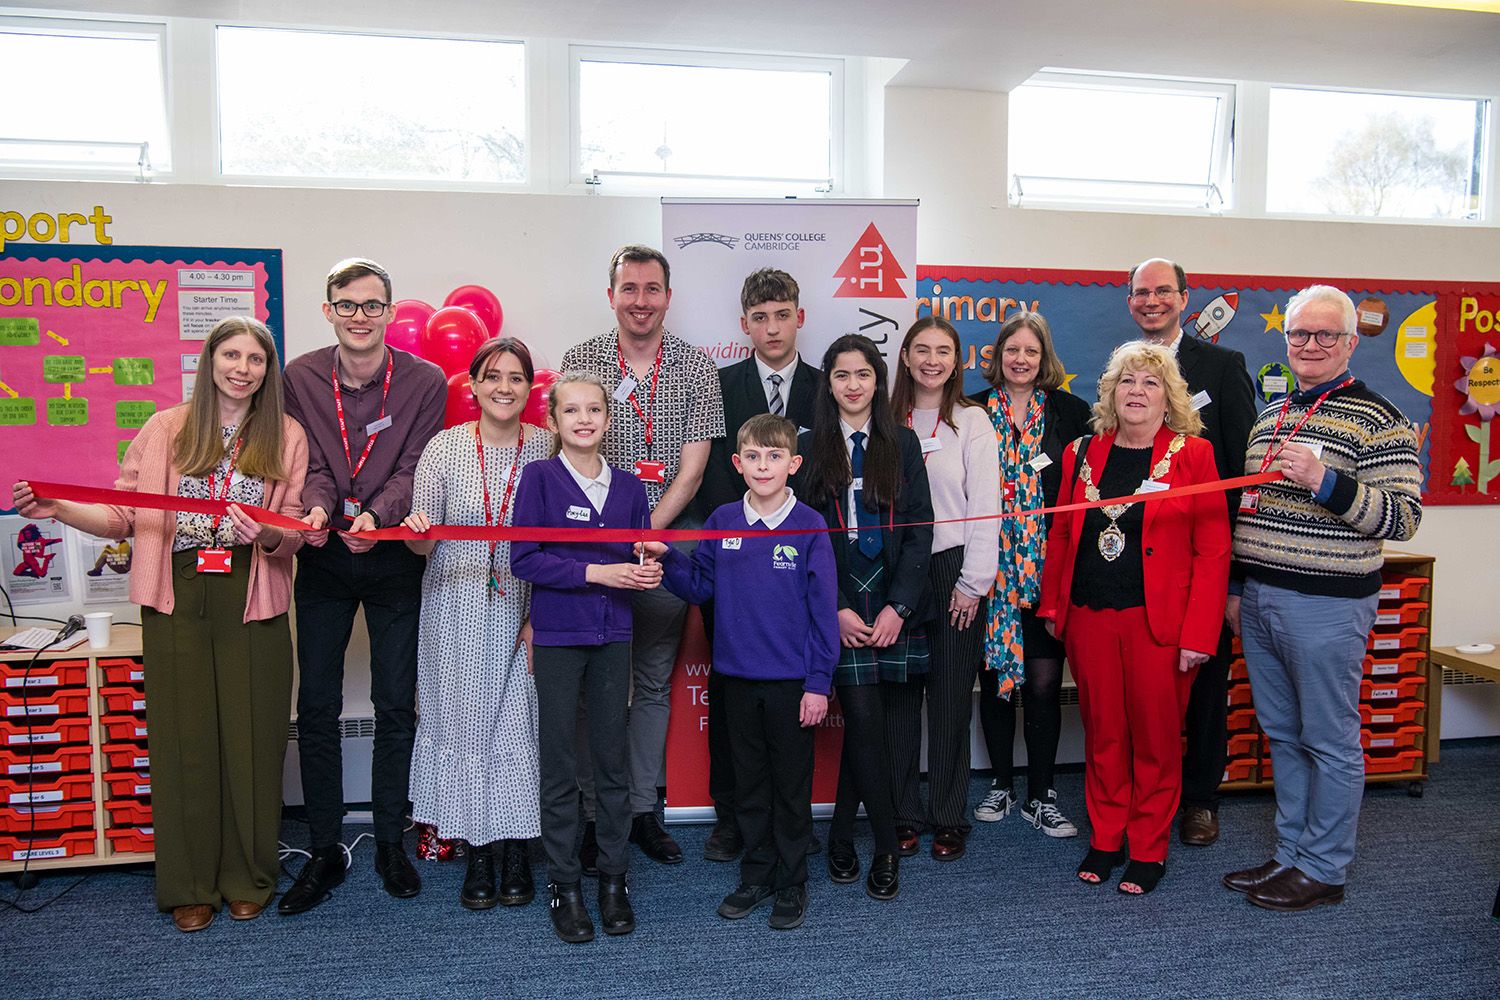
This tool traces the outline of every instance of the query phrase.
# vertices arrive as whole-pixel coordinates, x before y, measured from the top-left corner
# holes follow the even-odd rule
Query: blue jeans
[[[1308,595],[1250,580],[1245,584],[1241,610],[1241,637],[1258,720],[1270,742],[1276,794],[1276,861],[1324,883],[1343,885],[1354,852],[1358,815],[1364,788],[1364,762],[1360,739],[1360,685],[1369,632],[1376,614],[1378,595],[1356,598]]]

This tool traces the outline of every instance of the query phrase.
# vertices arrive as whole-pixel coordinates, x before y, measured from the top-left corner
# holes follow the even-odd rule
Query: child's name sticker
[[[365,429],[367,436],[372,436],[383,430],[390,428],[393,422],[392,415],[387,415],[366,425]]]
[[[727,537],[722,540],[721,548],[725,550],[737,550],[741,549],[742,542],[742,538],[738,537]]]
[[[630,376],[625,376],[621,381],[614,391],[613,398],[617,401],[623,402],[627,401],[634,392],[637,386],[636,380]]]
[[[591,520],[592,512],[589,508],[577,505],[570,505],[566,513],[566,517],[571,520],[584,521],[586,522]]]

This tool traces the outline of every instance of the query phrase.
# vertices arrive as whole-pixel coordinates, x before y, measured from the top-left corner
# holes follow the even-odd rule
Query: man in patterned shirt
[[[671,298],[669,265],[662,252],[639,244],[618,248],[610,260],[608,298],[617,320],[616,329],[570,349],[563,357],[563,371],[581,370],[598,374],[611,398],[611,422],[603,443],[603,456],[612,465],[637,476],[645,486],[655,529],[692,527],[687,512],[703,478],[713,439],[726,433],[717,368],[704,352],[663,329]],[[662,827],[656,814],[658,786],[661,782],[669,714],[670,682],[686,612],[685,603],[661,588],[636,594],[632,648],[633,692],[628,731],[633,821],[631,838],[651,859],[668,865],[682,861],[680,847]]]

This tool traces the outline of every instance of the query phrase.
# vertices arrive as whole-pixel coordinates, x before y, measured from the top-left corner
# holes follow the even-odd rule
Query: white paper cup
[[[107,648],[109,644],[113,616],[112,612],[96,612],[83,615],[87,632],[89,647],[95,650]]]

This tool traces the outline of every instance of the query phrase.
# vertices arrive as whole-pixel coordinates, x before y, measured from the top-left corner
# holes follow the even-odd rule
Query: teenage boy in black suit
[[[739,429],[751,416],[766,413],[786,416],[801,430],[811,426],[814,399],[822,372],[800,359],[795,341],[805,320],[797,282],[787,272],[764,267],[749,274],[741,287],[742,330],[750,338],[754,351],[750,358],[718,370],[725,418],[725,437],[714,440],[697,501],[703,516],[744,496],[746,484],[731,462]],[[734,781],[723,702],[721,674],[711,669],[708,680],[709,789],[717,815],[715,827],[704,848],[705,860],[734,861],[743,849],[743,840],[734,818]],[[712,644],[712,604],[703,607],[704,628]]]
[[[1130,269],[1127,306],[1144,339],[1172,349],[1204,426],[1202,434],[1212,445],[1220,478],[1242,476],[1249,434],[1257,414],[1255,392],[1242,353],[1184,334],[1180,320],[1189,300],[1184,268],[1171,261],[1155,257]],[[1217,653],[1201,666],[1192,688],[1186,716],[1187,747],[1183,762],[1181,840],[1185,845],[1209,846],[1219,838],[1217,789],[1226,763],[1226,707],[1230,634],[1225,627]],[[1225,493],[1232,526],[1238,510],[1239,490]]]

